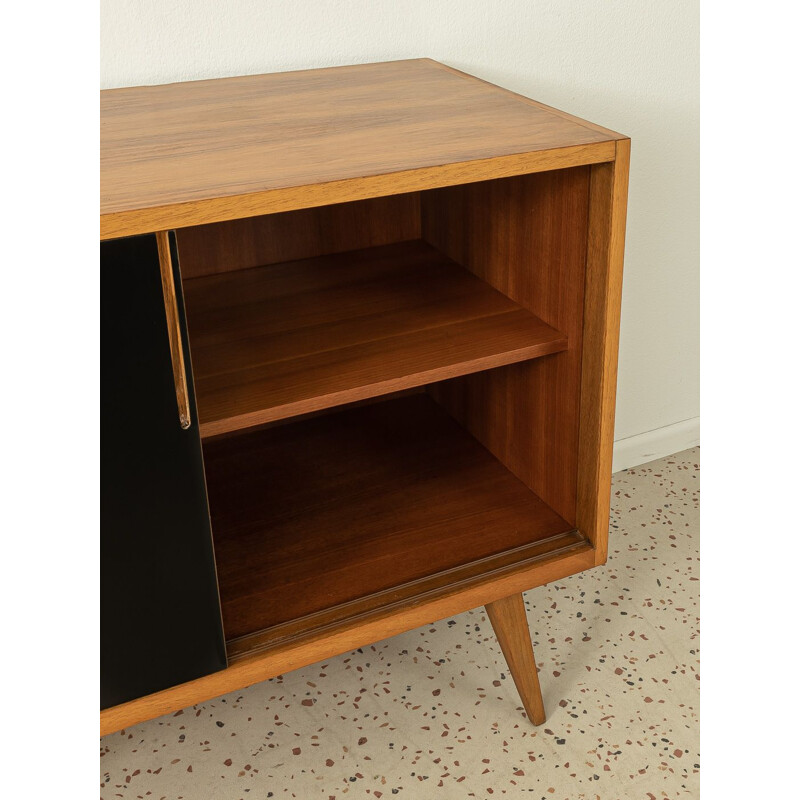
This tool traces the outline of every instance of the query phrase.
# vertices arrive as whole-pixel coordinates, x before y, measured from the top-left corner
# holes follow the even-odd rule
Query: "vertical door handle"
[[[173,373],[179,418],[181,428],[188,429],[191,424],[187,380],[184,360],[183,347],[173,273],[171,253],[169,243],[169,233],[166,231],[156,232],[161,278],[167,323]]]

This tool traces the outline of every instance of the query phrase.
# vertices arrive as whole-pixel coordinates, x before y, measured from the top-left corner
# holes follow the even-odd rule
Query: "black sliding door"
[[[201,450],[175,239],[170,235],[173,271],[189,393],[190,427],[182,429],[179,417],[155,234],[101,242],[101,709],[225,668],[226,661]]]

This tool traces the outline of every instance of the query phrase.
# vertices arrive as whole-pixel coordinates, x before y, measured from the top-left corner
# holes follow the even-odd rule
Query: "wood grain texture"
[[[189,404],[189,394],[184,357],[182,337],[180,326],[168,232],[163,231],[156,233],[160,271],[164,300],[168,334],[180,428],[187,429],[191,426],[191,416]]]
[[[112,90],[101,92],[101,238],[106,238],[278,212],[613,159],[617,136],[425,59]]]
[[[106,710],[101,713],[101,736],[282,674],[332,657],[415,628],[532,588],[576,574],[594,566],[594,551],[587,542],[528,564],[523,564],[500,575],[491,574],[466,585],[446,588],[420,599],[417,603],[382,609],[287,641],[266,650],[256,650],[230,659],[228,669]]]
[[[496,91],[500,91],[516,100],[536,107],[548,113],[553,114],[574,123],[590,129],[612,140],[628,138],[621,134],[592,122],[578,117],[560,109],[550,106],[494,84],[442,63],[430,60],[439,67],[463,78],[482,83]]]
[[[420,238],[420,206],[419,193],[410,193],[235,220],[186,228],[177,232],[182,275],[184,279],[343,252]]]
[[[537,726],[545,722],[546,717],[536,665],[534,657],[523,596],[520,592],[509,597],[486,604],[486,610],[527,714],[532,723]]]
[[[579,145],[543,151],[498,157],[379,175],[241,195],[214,197],[199,201],[106,214],[100,217],[100,239],[105,240],[168,228],[177,229],[196,225],[361,200],[398,193],[409,193],[433,188],[612,161],[615,153],[615,142],[610,141],[589,145]]]
[[[306,618],[306,628],[317,627],[315,615],[425,579],[454,570],[572,531],[569,525],[510,473],[424,393],[288,425],[203,444],[224,625],[228,640]],[[430,588],[426,583],[415,590],[422,593]]]
[[[566,337],[423,242],[416,241],[195,279],[183,282],[202,436],[211,436],[471,372],[557,352],[567,346]]]
[[[568,337],[568,349],[558,355],[471,375],[431,387],[430,392],[500,460],[564,518],[575,525],[576,509],[584,279],[588,222],[589,167],[571,169],[437,190],[422,196],[422,225],[424,238],[485,281]]]
[[[229,657],[234,659],[249,653],[273,648],[290,639],[307,636],[312,632],[343,624],[346,620],[353,619],[384,609],[408,607],[441,592],[453,592],[484,581],[491,575],[497,579],[544,561],[554,553],[564,554],[584,547],[588,541],[575,530],[551,536],[545,539],[462,564],[358,598],[318,612],[229,640],[226,645]]]
[[[581,388],[579,470],[578,479],[577,526],[595,546],[597,563],[602,565],[607,560],[619,336],[625,232],[630,154],[630,139],[617,142],[617,157],[613,164],[591,167],[589,235],[586,271],[584,349]]]

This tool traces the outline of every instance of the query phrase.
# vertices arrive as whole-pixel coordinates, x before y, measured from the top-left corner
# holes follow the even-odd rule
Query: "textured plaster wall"
[[[616,439],[627,441],[626,465],[691,445],[699,414],[699,8],[696,0],[327,0],[101,0],[101,88],[106,88],[427,56],[629,135],[633,141],[621,343]]]

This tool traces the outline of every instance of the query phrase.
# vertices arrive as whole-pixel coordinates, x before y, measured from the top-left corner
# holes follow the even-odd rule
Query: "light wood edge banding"
[[[187,430],[191,424],[191,418],[188,389],[177,303],[169,241],[169,232],[160,230],[156,235],[168,333],[180,427]]]
[[[630,151],[630,139],[617,141],[617,153],[615,162],[592,166],[590,185],[589,231],[586,273],[581,391],[577,509],[577,528],[594,544],[597,564],[603,564],[607,559],[614,432],[618,350]]]
[[[101,711],[101,737],[125,728],[254,684],[276,676],[367,645],[429,623],[586,570],[595,565],[595,553],[589,543],[573,547],[567,553],[557,553],[500,578],[489,576],[458,591],[426,601],[421,601],[351,621],[332,631],[327,629],[304,638],[293,640],[266,651],[231,659],[228,669]]]
[[[496,157],[303,186],[273,189],[249,194],[207,198],[189,202],[122,211],[110,211],[100,216],[100,239],[104,240],[138,234],[353,201],[517,175],[613,161],[615,154],[615,141],[600,142]]]

